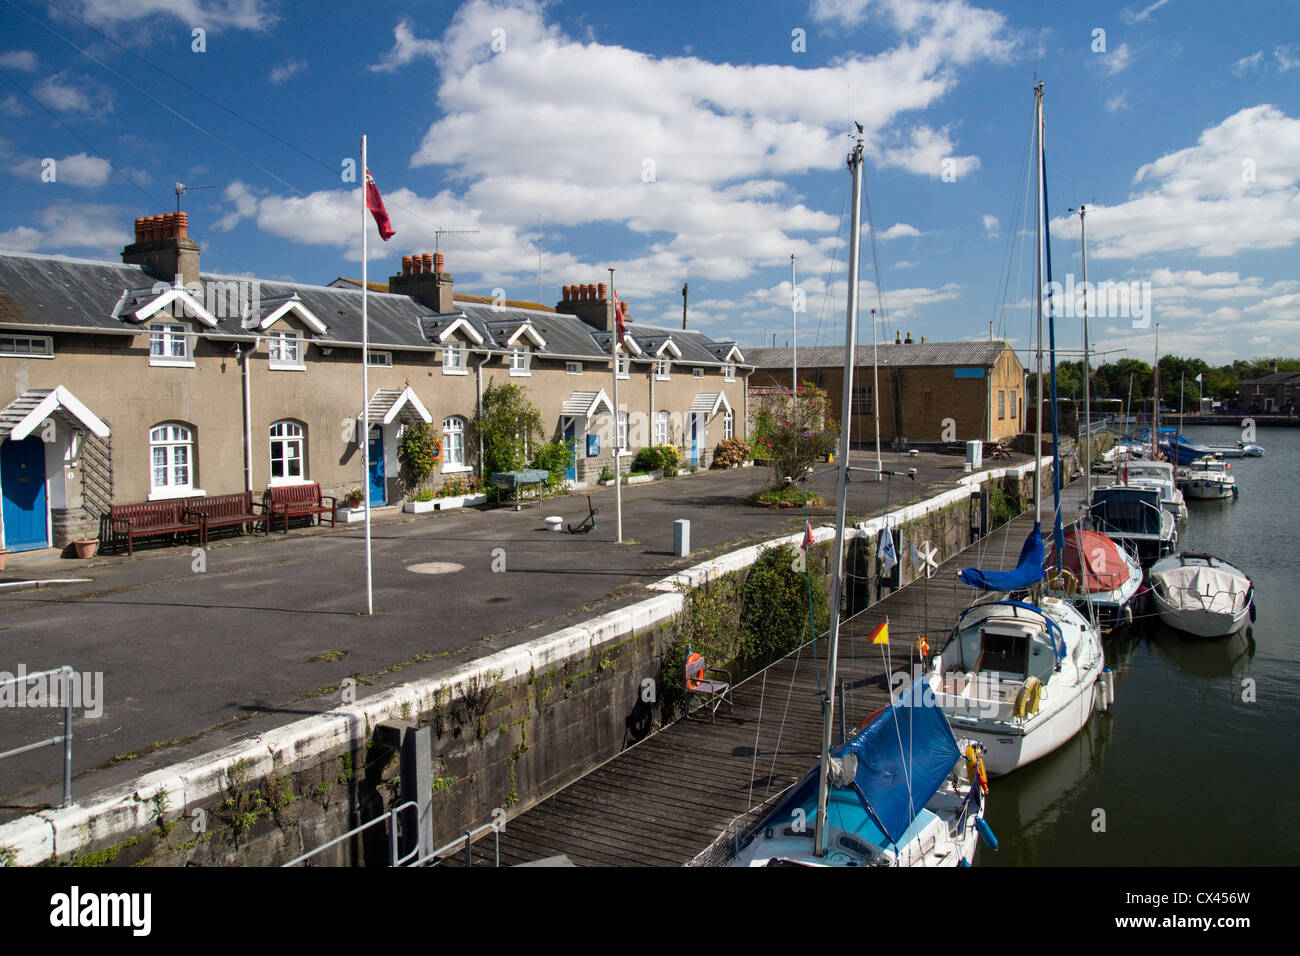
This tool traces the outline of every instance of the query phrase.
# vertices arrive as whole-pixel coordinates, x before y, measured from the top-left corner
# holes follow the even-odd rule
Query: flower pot
[[[403,512],[419,514],[435,511],[437,504],[437,500],[429,500],[427,501],[407,501],[403,503]]]
[[[99,542],[98,539],[77,539],[72,542],[78,559],[89,559],[96,555]]]

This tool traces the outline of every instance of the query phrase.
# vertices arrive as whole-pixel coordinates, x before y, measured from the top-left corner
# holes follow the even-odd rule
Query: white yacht
[[[1231,499],[1238,497],[1238,488],[1235,476],[1230,472],[1231,464],[1216,457],[1199,458],[1184,469],[1180,469],[1179,482],[1186,496],[1200,500]]]
[[[1152,598],[1162,620],[1171,627],[1201,637],[1222,637],[1238,632],[1254,614],[1253,583],[1242,571],[1208,554],[1185,552],[1164,558],[1151,567],[1149,575]]]

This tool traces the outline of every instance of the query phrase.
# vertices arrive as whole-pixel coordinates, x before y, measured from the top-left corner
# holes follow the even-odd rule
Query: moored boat
[[[1161,489],[1152,486],[1108,485],[1094,488],[1088,507],[1087,520],[1091,528],[1107,536],[1121,546],[1137,555],[1142,565],[1147,566],[1174,551],[1178,537],[1175,516],[1161,506]]]
[[[1235,476],[1230,473],[1230,464],[1219,458],[1199,458],[1186,468],[1178,482],[1188,498],[1203,500],[1228,499],[1237,497],[1239,492]]]
[[[1254,594],[1252,580],[1237,568],[1209,554],[1186,552],[1167,557],[1155,563],[1149,573],[1152,600],[1162,620],[1171,627],[1201,637],[1222,637],[1238,632],[1254,614]]]
[[[1100,623],[1111,628],[1131,622],[1133,618],[1133,606],[1142,587],[1143,577],[1140,563],[1134,555],[1103,534],[1089,529],[1071,528],[1064,532],[1064,547],[1059,550],[1054,546],[1048,564],[1066,573],[1049,577],[1049,593],[1066,599],[1077,605],[1092,606]]]

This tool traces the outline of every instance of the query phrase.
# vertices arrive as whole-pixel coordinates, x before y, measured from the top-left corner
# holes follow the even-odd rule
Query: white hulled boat
[[[1173,552],[1177,544],[1178,534],[1174,515],[1162,507],[1159,488],[1152,486],[1141,487],[1122,485],[1103,485],[1093,489],[1087,513],[1087,521],[1090,527],[1110,538],[1123,548],[1137,555],[1142,565],[1146,566]]]
[[[1235,476],[1230,473],[1230,464],[1216,457],[1197,459],[1184,470],[1180,483],[1186,496],[1194,499],[1205,500],[1226,499],[1237,498],[1238,488]]]
[[[1172,514],[1176,520],[1185,519],[1188,514],[1184,494],[1178,489],[1174,465],[1167,461],[1146,460],[1134,461],[1119,465],[1123,483],[1133,487],[1154,487],[1160,491],[1160,503],[1162,508]]]
[[[1048,591],[1050,595],[1063,598],[1086,610],[1090,606],[1099,622],[1105,627],[1113,628],[1132,621],[1134,603],[1144,583],[1141,564],[1134,554],[1097,531],[1081,528],[1071,528],[1064,532],[1064,548],[1059,551],[1054,546],[1047,564],[1062,571],[1050,577]]]
[[[1253,615],[1253,585],[1249,578],[1238,569],[1208,554],[1186,552],[1166,557],[1152,566],[1149,573],[1152,598],[1162,620],[1171,627],[1201,637],[1219,637],[1238,632]]]

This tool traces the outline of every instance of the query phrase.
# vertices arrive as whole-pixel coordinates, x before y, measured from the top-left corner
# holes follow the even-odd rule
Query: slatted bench
[[[116,554],[123,539],[127,542],[128,555],[133,555],[133,539],[168,534],[195,533],[201,541],[205,534],[202,515],[188,515],[184,514],[187,502],[184,498],[161,501],[134,503],[122,505],[110,505],[109,520],[109,538]]]
[[[256,500],[251,491],[218,496],[205,496],[188,499],[182,517],[201,521],[201,541],[206,544],[208,533],[213,528],[234,526],[247,527],[252,533],[260,523],[264,533],[268,533],[268,517],[264,509],[264,501]]]
[[[272,486],[265,493],[263,503],[263,511],[273,525],[277,517],[283,516],[284,530],[287,534],[290,517],[319,515],[318,522],[322,521],[325,515],[330,516],[330,526],[334,527],[337,499],[333,496],[324,496],[318,483],[306,483],[304,484]]]

